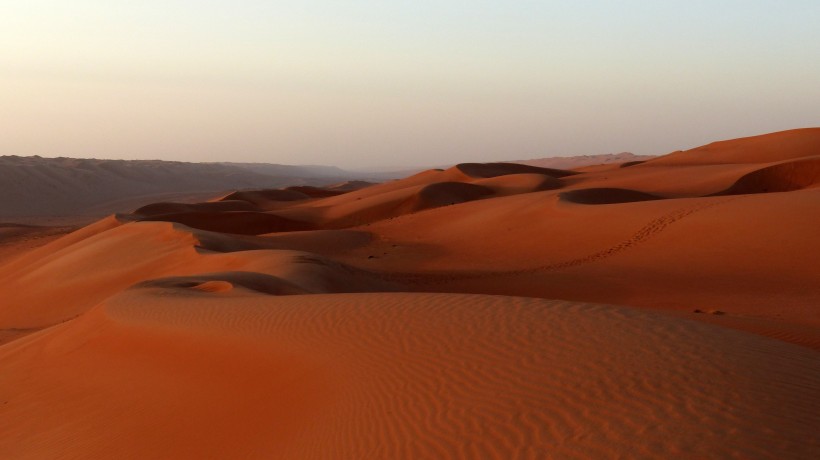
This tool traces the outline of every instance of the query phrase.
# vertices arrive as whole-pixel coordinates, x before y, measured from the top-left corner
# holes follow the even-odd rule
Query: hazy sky
[[[220,160],[331,164],[348,167],[431,164],[631,151],[642,154],[660,154],[717,140],[799,127],[820,126],[820,0],[557,1],[331,0],[310,1],[240,0],[10,0],[0,2],[0,154],[113,158],[153,158],[202,161]]]

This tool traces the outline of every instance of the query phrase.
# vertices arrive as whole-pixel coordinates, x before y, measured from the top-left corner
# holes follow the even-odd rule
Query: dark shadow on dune
[[[352,180],[339,183],[324,187],[327,190],[342,192],[348,192],[360,190],[377,184],[379,183],[357,180]]]
[[[537,173],[523,173],[519,174],[513,174],[482,179],[475,181],[475,185],[481,185],[493,189],[497,188],[503,195],[505,189],[510,190],[516,190],[512,194],[519,194],[536,192],[563,188],[566,184],[563,180],[549,175]]]
[[[646,163],[647,160],[640,160],[636,161],[630,161],[622,163],[619,167],[621,168],[625,168],[638,165],[645,163]]]
[[[634,190],[613,188],[592,188],[590,189],[583,189],[564,192],[559,195],[561,200],[578,204],[593,205],[599,205],[625,203],[659,200],[664,198],[659,196]]]
[[[787,192],[820,186],[820,158],[810,158],[801,160],[786,162],[770,166],[754,171],[743,176],[727,189],[712,196],[717,196]]]
[[[165,214],[145,217],[133,216],[136,221],[162,221],[179,223],[197,229],[223,233],[246,235],[258,235],[268,233],[300,231],[313,229],[313,226],[308,223],[285,218],[274,214],[261,212],[229,211],[231,212],[194,212]]]
[[[402,213],[407,213],[467,202],[484,198],[493,194],[493,190],[484,186],[467,183],[457,182],[442,182],[429,185],[422,188],[413,196],[409,198],[400,206]]]
[[[533,189],[532,192],[544,191],[549,190],[556,190],[564,187],[566,184],[559,179],[552,176],[545,175],[544,180]]]
[[[311,198],[322,198],[335,196],[343,194],[349,192],[346,190],[329,190],[327,189],[309,186],[292,186],[285,189],[287,191],[291,191],[301,193]]]
[[[183,203],[165,202],[150,204],[142,207],[133,212],[134,215],[144,218],[169,214],[195,213],[198,212],[220,212],[243,211],[260,211],[257,207],[247,201],[229,200],[223,200],[221,201],[196,203],[194,204]]]
[[[574,171],[546,168],[514,163],[463,163],[455,166],[455,168],[467,176],[475,178],[488,178],[506,175],[532,173],[548,175],[557,178],[580,174]]]
[[[363,246],[372,241],[373,237],[370,233],[362,231],[340,229],[342,230],[317,230],[298,232],[287,232],[264,236],[229,234],[207,231],[194,231],[195,236],[199,243],[197,247],[207,251],[223,253],[259,250],[293,250],[310,252],[320,247],[324,252],[332,252],[341,248],[347,250]]]

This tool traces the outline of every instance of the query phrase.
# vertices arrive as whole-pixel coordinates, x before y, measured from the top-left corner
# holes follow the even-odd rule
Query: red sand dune
[[[588,189],[579,189],[561,193],[560,196],[563,200],[574,203],[585,204],[609,204],[624,203],[646,201],[661,199],[659,196],[627,189],[609,188],[592,188]]]
[[[787,161],[756,170],[741,177],[728,189],[721,193],[726,195],[781,192],[787,192],[820,186],[820,156],[799,160]]]
[[[140,218],[144,221],[159,221],[176,222],[197,229],[226,233],[254,235],[276,232],[306,230],[312,227],[307,223],[293,220],[270,213],[247,211],[232,211],[228,212],[210,211],[191,211],[156,215]]]
[[[413,212],[480,199],[493,194],[493,190],[487,187],[468,183],[456,182],[441,182],[424,186],[414,195],[407,200],[400,206],[402,214]]]
[[[657,165],[685,165],[708,164],[737,163],[766,163],[797,159],[809,156],[820,155],[820,128],[803,128],[750,137],[716,142],[683,152],[674,152],[668,155],[650,160],[646,163]]]
[[[0,412],[0,458],[104,457],[151,458],[813,458],[820,447],[820,239],[818,168],[820,129],[808,129],[722,142],[624,167],[613,165],[574,172],[510,164],[464,164],[381,184],[243,192],[202,204],[159,203],[98,222],[0,264]]]
[[[539,167],[527,165],[511,163],[491,163],[487,164],[469,163],[465,163],[454,166],[454,168],[466,175],[473,178],[487,178],[513,174],[535,173],[549,175],[558,178],[573,175],[578,173],[570,171]]]
[[[0,347],[5,372],[0,384],[5,403],[0,451],[6,458],[78,457],[161,458],[609,458],[615,453],[628,458],[754,458],[773,455],[807,459],[820,445],[816,436],[820,362],[816,352],[776,341],[630,309],[511,297],[440,294],[368,294],[280,297],[259,295],[243,289],[202,289],[197,286],[138,287],[104,303],[78,319]]]

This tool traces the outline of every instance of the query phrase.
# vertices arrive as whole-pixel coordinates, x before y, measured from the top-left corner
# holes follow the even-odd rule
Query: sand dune
[[[160,202],[98,221],[27,252],[19,251],[0,264],[0,458],[104,457],[116,451],[124,458],[810,458],[820,449],[820,276],[818,128],[722,142],[638,163],[610,164],[570,171],[507,163],[462,164],[380,184],[359,183],[236,192],[202,203]],[[5,225],[0,232],[14,244],[34,229]]]
[[[820,155],[810,158],[779,163],[756,170],[743,176],[728,189],[720,194],[726,195],[783,192],[787,192],[820,186]]]
[[[535,166],[511,163],[491,163],[487,164],[467,163],[455,165],[455,169],[472,178],[489,178],[512,174],[535,173],[552,176],[558,178],[578,174],[571,171],[537,167]]]
[[[0,453],[13,458],[38,458],[51,455],[99,457],[116,450],[121,458],[530,458],[607,457],[614,452],[633,458],[689,457],[808,457],[820,447],[814,430],[820,422],[816,408],[820,385],[820,357],[809,349],[631,309],[519,298],[461,295],[391,294],[269,297],[236,288],[228,290],[166,285],[137,288],[108,301],[80,319],[22,339],[0,349],[6,372],[0,383],[5,400]]]
[[[470,201],[480,199],[489,195],[493,194],[493,190],[487,187],[468,183],[454,182],[441,182],[428,185],[423,187],[412,197],[402,205],[403,211],[407,213]]]
[[[654,200],[661,199],[658,196],[633,190],[612,188],[592,188],[588,189],[579,189],[562,193],[560,196],[563,200],[574,203],[585,204],[609,204],[635,202]]]
[[[518,173],[471,181],[473,184],[485,186],[493,190],[495,194],[500,196],[556,189],[563,187],[565,184],[558,178],[551,175],[535,173]]]
[[[62,236],[76,229],[76,227],[71,225],[25,225],[13,223],[0,223],[0,263],[17,257],[37,247],[41,246]]]
[[[223,212],[213,211],[170,213],[145,217],[141,220],[148,221],[156,221],[177,222],[193,228],[226,233],[254,235],[276,232],[305,230],[310,228],[309,224],[268,213],[248,211],[231,211],[229,215]]]
[[[820,128],[804,128],[744,138],[716,142],[687,151],[677,152],[647,161],[647,164],[660,165],[687,165],[737,163],[767,163],[788,160],[817,155],[820,148]]]

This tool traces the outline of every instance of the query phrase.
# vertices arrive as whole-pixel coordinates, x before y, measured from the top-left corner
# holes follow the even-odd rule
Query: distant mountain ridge
[[[319,185],[362,178],[338,168],[319,166],[295,166],[268,164],[257,165],[214,163],[194,163],[154,160],[113,160],[8,156],[0,156],[0,222],[12,217],[39,216],[102,215],[114,212],[128,211],[143,204],[161,200],[177,200],[189,197],[203,200],[205,195],[250,188],[271,188],[294,185]]]
[[[566,157],[549,157],[525,160],[515,160],[510,162],[548,168],[561,169],[572,169],[589,166],[607,164],[614,164],[637,161],[644,161],[657,157],[652,155],[638,155],[628,152],[621,152],[619,153],[593,155],[586,155]]]
[[[313,165],[287,165],[264,163],[249,163],[227,162],[221,162],[217,164],[220,164],[252,171],[257,173],[276,176],[303,177],[327,177],[331,178],[350,177],[352,173],[335,166]]]

